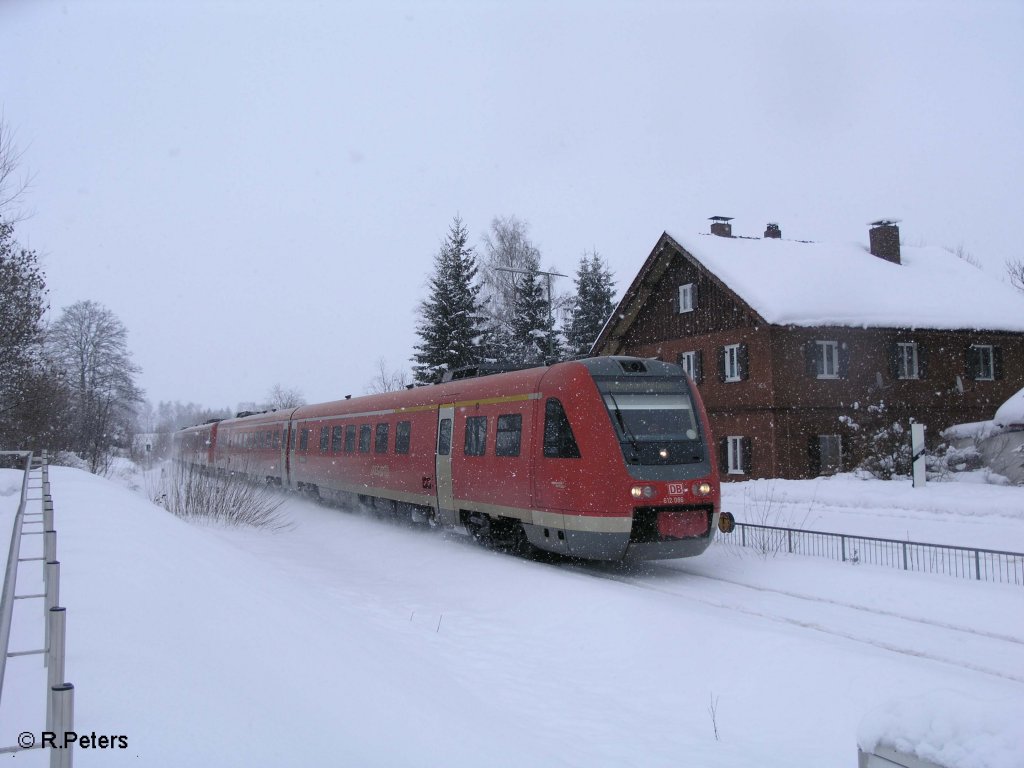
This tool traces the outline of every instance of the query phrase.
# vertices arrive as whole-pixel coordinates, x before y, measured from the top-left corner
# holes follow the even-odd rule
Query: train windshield
[[[678,378],[641,378],[619,379],[615,378],[597,382],[620,442],[627,464],[650,465],[672,465],[696,463],[704,460],[704,451],[697,419],[685,380]]]

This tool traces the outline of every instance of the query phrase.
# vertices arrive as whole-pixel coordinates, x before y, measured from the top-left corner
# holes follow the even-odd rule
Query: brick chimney
[[[900,238],[898,225],[898,220],[883,219],[872,223],[869,231],[870,251],[873,255],[896,264],[901,264],[900,245]]]
[[[768,223],[764,234],[764,238],[781,239],[781,230],[779,224],[775,223]]]
[[[731,226],[729,222],[733,219],[731,217],[714,216],[709,217],[712,223],[711,226],[711,234],[726,237],[732,237]]]

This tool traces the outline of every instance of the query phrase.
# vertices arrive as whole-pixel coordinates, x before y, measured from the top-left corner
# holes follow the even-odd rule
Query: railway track
[[[762,586],[696,572],[682,563],[667,565],[647,563],[634,570],[606,565],[574,564],[568,567],[591,576],[676,598],[852,641],[897,654],[940,663],[1024,684],[1024,639],[1013,635],[977,629],[934,619],[821,596]],[[716,585],[712,591],[708,589],[708,582]]]

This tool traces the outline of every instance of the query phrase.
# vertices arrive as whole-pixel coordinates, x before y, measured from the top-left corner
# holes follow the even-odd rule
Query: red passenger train
[[[710,545],[716,526],[729,531],[732,515],[720,513],[720,483],[707,419],[700,397],[679,366],[658,361],[621,357],[599,357],[525,370],[458,379],[435,385],[239,417],[185,429],[175,435],[175,456],[180,462],[216,473],[240,473],[258,481],[306,491],[332,501],[356,500],[424,522],[462,528],[482,539],[520,551],[532,548],[583,558],[604,560],[673,558],[700,554]]]

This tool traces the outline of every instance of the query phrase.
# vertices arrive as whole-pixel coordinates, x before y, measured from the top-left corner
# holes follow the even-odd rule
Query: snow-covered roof
[[[770,323],[782,325],[884,327],[1024,331],[1024,296],[943,248],[902,246],[900,265],[872,255],[866,245],[813,243],[771,238],[734,238],[711,235],[676,235],[670,232],[669,236]]]

